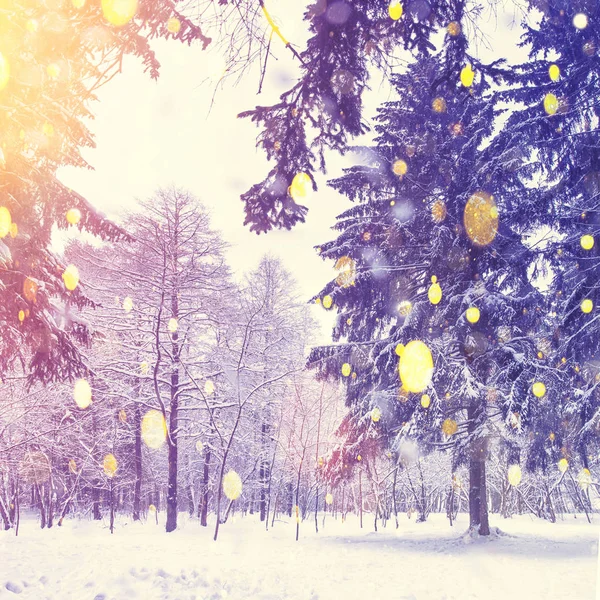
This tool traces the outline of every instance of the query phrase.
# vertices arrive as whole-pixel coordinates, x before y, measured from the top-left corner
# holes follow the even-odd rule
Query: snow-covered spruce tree
[[[600,223],[600,134],[599,130],[600,80],[600,60],[598,56],[598,41],[600,34],[600,9],[596,3],[582,1],[566,3],[551,0],[537,4],[536,21],[526,26],[522,42],[529,50],[528,61],[513,71],[510,90],[498,93],[497,100],[510,101],[513,112],[491,149],[497,156],[514,155],[522,164],[506,182],[506,189],[519,196],[522,206],[534,207],[535,211],[522,211],[522,220],[536,220],[540,230],[532,236],[532,243],[543,249],[541,260],[547,271],[545,280],[553,299],[550,309],[551,334],[545,341],[551,357],[543,367],[553,376],[553,388],[546,382],[553,404],[560,402],[562,419],[540,424],[537,444],[545,448],[530,454],[531,466],[547,467],[562,459],[561,468],[578,456],[584,469],[589,469],[590,455],[597,446],[597,433],[600,422],[600,324],[597,313],[600,260],[597,239]],[[581,476],[585,487],[590,472],[582,471]]]
[[[264,180],[252,186],[241,198],[245,205],[245,224],[249,224],[251,230],[260,233],[276,228],[290,228],[305,219],[308,208],[302,204],[311,187],[315,187],[314,172],[325,169],[325,151],[330,150],[345,153],[352,138],[369,130],[363,115],[362,95],[368,84],[369,68],[377,68],[388,74],[397,61],[397,52],[408,49],[425,56],[436,50],[430,39],[445,27],[458,35],[446,37],[446,43],[460,44],[460,21],[469,22],[472,31],[478,34],[477,23],[470,18],[479,12],[481,2],[461,0],[413,0],[409,1],[365,0],[316,0],[304,13],[311,35],[304,50],[299,56],[301,74],[298,82],[281,96],[280,102],[272,106],[259,106],[238,116],[250,118],[262,128],[257,143],[275,163]],[[460,56],[449,53],[442,77],[449,77],[460,65],[452,60]]]
[[[537,366],[535,340],[527,334],[543,324],[544,300],[530,282],[530,252],[510,226],[523,207],[503,193],[502,181],[489,178],[482,150],[493,132],[495,110],[489,100],[490,82],[501,75],[500,65],[483,66],[466,53],[466,40],[449,32],[445,50],[438,56],[417,60],[406,72],[391,79],[400,100],[385,103],[376,116],[377,135],[374,146],[358,149],[368,163],[351,168],[331,185],[357,203],[337,218],[338,238],[320,247],[322,257],[334,260],[341,274],[323,289],[317,301],[339,313],[333,336],[336,345],[315,348],[309,362],[323,374],[346,381],[349,411],[344,424],[348,445],[339,452],[346,464],[356,464],[357,456],[389,449],[401,460],[410,460],[416,449],[452,448],[454,466],[468,462],[470,525],[488,535],[485,465],[490,446],[509,440],[528,429],[535,415],[545,408],[531,390]],[[532,389],[537,395],[543,390],[538,384]]]
[[[2,38],[0,42],[0,254],[0,318],[3,324],[0,344],[0,377],[19,363],[25,365],[30,378],[48,382],[73,377],[82,372],[82,359],[76,342],[89,342],[89,332],[84,324],[73,318],[65,328],[59,325],[60,316],[70,306],[81,307],[89,304],[82,287],[77,286],[77,272],[63,264],[50,250],[52,228],[67,228],[68,219],[79,227],[110,240],[123,239],[124,232],[105,220],[79,194],[63,185],[56,177],[57,168],[64,166],[90,167],[80,153],[81,148],[94,146],[93,139],[83,120],[91,116],[89,107],[96,90],[120,71],[124,54],[138,55],[152,78],[158,77],[159,64],[147,40],[155,37],[171,37],[190,44],[194,40],[209,41],[193,23],[177,12],[173,0],[150,2],[134,0],[81,0],[38,3],[27,0],[12,0],[3,3],[0,19]]]

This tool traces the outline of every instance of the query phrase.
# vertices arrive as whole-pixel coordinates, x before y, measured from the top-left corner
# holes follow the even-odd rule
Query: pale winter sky
[[[194,193],[210,211],[213,225],[231,245],[227,258],[238,276],[254,267],[265,252],[278,256],[295,278],[302,298],[307,300],[334,276],[333,264],[320,260],[313,247],[333,238],[332,226],[336,217],[350,202],[325,186],[325,176],[318,177],[319,189],[308,201],[309,211],[306,222],[290,231],[275,231],[258,236],[243,226],[243,205],[239,195],[266,176],[269,166],[262,151],[255,148],[255,140],[259,130],[247,119],[235,119],[238,112],[274,102],[294,81],[298,73],[294,59],[275,37],[271,46],[279,60],[270,60],[263,94],[257,97],[258,77],[254,70],[236,88],[229,82],[219,91],[209,113],[215,85],[222,68],[218,55],[172,41],[153,43],[162,66],[160,79],[156,83],[142,72],[141,61],[131,58],[125,61],[123,73],[99,91],[99,101],[91,106],[96,119],[88,124],[96,137],[97,148],[83,154],[96,170],[64,169],[59,174],[65,183],[86,197],[101,211],[117,220],[123,209],[133,207],[137,198],[147,198],[159,187],[175,184]],[[306,37],[306,24],[301,19],[303,3],[278,0],[272,2],[271,11],[288,39],[301,45]],[[503,15],[500,20],[502,33],[497,33],[495,25],[488,25],[491,47],[505,46],[498,54],[506,55],[506,47],[514,47],[515,34],[505,35],[511,16]],[[323,340],[329,333],[333,317],[316,305],[313,310],[323,325]],[[390,97],[388,90],[377,86],[370,96],[370,106]],[[330,163],[329,176],[338,174],[342,161],[337,158]],[[495,59],[495,53],[481,49],[485,59]]]

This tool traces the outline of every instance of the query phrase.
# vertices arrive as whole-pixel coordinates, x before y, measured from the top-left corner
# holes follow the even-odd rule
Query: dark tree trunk
[[[110,533],[113,534],[114,532],[114,525],[115,509],[114,494],[113,485],[113,481],[111,478],[110,485],[109,495],[110,519]]]
[[[396,529],[399,529],[398,514],[396,495],[397,477],[398,469],[397,465],[394,471],[394,475],[392,489],[392,504],[395,520]]]
[[[288,501],[286,511],[288,517],[292,517],[292,513],[294,504],[293,485],[291,482],[287,484],[288,495],[287,493]]]
[[[206,449],[205,453],[203,471],[202,490],[200,502],[200,512],[201,526],[206,527],[207,525],[207,520],[209,497],[209,473],[211,454],[210,450]]]
[[[20,507],[19,492],[19,488],[18,481],[16,486],[15,505],[16,514],[15,529],[15,536],[18,536],[20,521]]]
[[[264,522],[267,517],[267,489],[269,478],[270,465],[266,459],[268,432],[269,428],[267,423],[263,423],[261,429],[261,435],[263,451],[263,457],[261,461],[259,472],[260,492],[259,506],[260,510],[260,521]]]
[[[359,509],[360,525],[361,530],[363,526],[363,509],[362,488],[362,471],[359,471]]]
[[[4,523],[4,529],[6,530],[10,529],[11,525],[11,521],[4,505],[4,504],[1,497],[0,500],[0,515]]]
[[[47,489],[47,528],[52,528],[53,524],[53,515],[54,511],[53,500],[52,484],[49,482]]]
[[[9,519],[11,523],[15,523],[16,509],[16,499],[18,491],[18,487],[17,484],[13,484],[11,487],[12,500],[8,507],[8,511]]]
[[[454,496],[454,486],[451,486],[447,497],[446,504],[446,513],[449,520],[451,527],[453,524],[453,518]]]
[[[100,507],[100,491],[98,486],[100,482],[96,481],[93,483],[92,492],[93,518],[95,520],[101,520],[102,518]]]
[[[477,457],[472,455],[470,458],[469,469],[469,505],[470,527],[477,527],[480,525],[481,513],[480,505],[481,497],[481,492],[480,488],[481,482],[481,462]],[[476,452],[474,446],[472,446],[472,453]]]
[[[470,528],[476,528],[481,535],[490,535],[489,527],[487,503],[486,490],[486,444],[485,440],[475,439],[471,443],[471,449],[469,467],[469,504]]]
[[[44,500],[44,491],[36,482],[35,487],[35,496],[38,501],[38,505],[40,510],[40,526],[43,530],[46,526],[46,508]]]
[[[295,538],[297,542],[299,538],[300,513],[299,506],[300,483],[301,479],[302,461],[303,457],[302,457],[298,471],[297,479],[296,483],[295,500],[295,506],[296,528],[296,536]]]
[[[168,457],[168,469],[167,506],[167,512],[166,531],[170,532],[175,530],[177,526],[177,470],[178,464],[177,445],[175,440],[177,423],[177,397],[172,397],[169,430]],[[173,374],[171,379],[178,378],[178,374]]]
[[[172,332],[172,350],[173,362],[171,375],[170,396],[170,411],[168,445],[168,478],[167,501],[167,511],[166,532],[174,531],[177,527],[177,484],[178,456],[177,438],[178,416],[179,388],[179,357],[180,349],[178,341],[178,331]],[[172,318],[178,318],[178,302],[177,293],[173,293],[171,298]]]
[[[134,411],[135,450],[135,478],[133,502],[133,521],[140,521],[141,499],[142,469],[142,450],[141,427],[141,408],[139,402],[136,401]],[[138,397],[136,400],[139,400],[140,391],[138,383]]]
[[[486,468],[487,444],[487,440],[481,440],[481,448],[480,461],[481,465],[480,470],[480,522],[479,531],[480,535],[490,535],[488,512],[487,495]]]
[[[318,505],[319,493],[319,489],[318,482],[316,486],[315,497],[315,514],[314,512],[315,520],[315,528],[317,534],[319,532],[318,525]]]

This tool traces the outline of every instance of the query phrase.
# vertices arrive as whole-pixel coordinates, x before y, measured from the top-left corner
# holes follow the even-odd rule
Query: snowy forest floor
[[[475,600],[516,600],[521,599],[592,600],[596,598],[599,523],[588,524],[583,516],[568,516],[554,525],[525,515],[506,520],[492,514],[491,525],[501,528],[503,535],[474,540],[466,535],[468,515],[460,515],[454,527],[450,527],[444,515],[433,514],[421,525],[402,514],[398,531],[392,522],[375,534],[370,514],[365,520],[365,528],[361,530],[354,516],[344,524],[328,515],[325,526],[317,536],[312,519],[301,524],[299,543],[294,542],[295,522],[278,522],[268,533],[254,517],[236,518],[222,526],[218,542],[212,542],[212,528],[201,528],[197,521],[183,522],[179,530],[167,535],[162,525],[119,522],[112,536],[104,523],[72,520],[50,530],[41,530],[34,519],[23,518],[18,538],[11,532],[0,531],[0,600],[32,599],[39,600],[244,600]]]

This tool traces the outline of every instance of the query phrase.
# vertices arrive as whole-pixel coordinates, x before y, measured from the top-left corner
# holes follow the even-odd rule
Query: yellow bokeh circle
[[[460,79],[461,83],[464,87],[470,87],[473,83],[475,74],[470,64],[467,64],[461,71],[460,75]]]
[[[388,14],[392,20],[399,20],[402,16],[403,12],[403,8],[401,4],[398,0],[392,0],[388,7]]]
[[[511,485],[515,487],[520,484],[522,477],[521,467],[517,464],[512,464],[508,469],[508,480]]]
[[[469,307],[466,311],[466,318],[468,322],[472,324],[476,324],[479,321],[480,317],[480,310],[476,307]]]
[[[580,243],[581,247],[585,250],[590,250],[593,248],[595,241],[593,236],[588,234],[581,236]]]
[[[442,113],[446,112],[447,108],[446,100],[442,97],[437,97],[433,100],[432,105],[432,107],[435,113]]]
[[[63,273],[62,276],[64,284],[67,290],[71,291],[75,290],[79,282],[79,272],[76,266],[72,264],[69,264]]]
[[[536,397],[541,398],[546,395],[546,387],[544,383],[538,381],[533,384],[532,388],[532,392]]]
[[[4,238],[9,234],[11,227],[12,223],[11,214],[9,210],[5,206],[0,206],[0,238]]]
[[[583,490],[587,490],[592,483],[592,479],[590,471],[586,468],[582,468],[578,476],[577,480],[579,485]]]
[[[81,213],[79,209],[75,208],[72,208],[67,211],[66,215],[66,219],[68,223],[72,225],[76,225],[80,222],[81,218]]]
[[[165,442],[167,435],[167,428],[166,421],[162,412],[151,408],[144,416],[141,423],[141,436],[143,441],[149,448],[156,449],[160,448]]]
[[[454,435],[458,429],[458,425],[456,421],[452,419],[448,418],[442,424],[442,430],[445,435],[450,436]]]
[[[433,374],[434,368],[432,355],[430,350],[426,344],[419,340],[412,340],[404,347],[399,363],[399,373],[403,388],[408,392],[419,393],[425,390],[431,382]]]
[[[102,0],[102,9],[105,19],[111,24],[117,27],[123,26],[130,22],[136,14],[138,7],[138,0]]]
[[[82,409],[89,407],[92,401],[92,390],[90,384],[84,379],[79,379],[74,383],[73,393],[73,397],[78,407]]]
[[[436,276],[432,276],[431,281],[433,282],[429,288],[428,293],[428,298],[432,305],[437,305],[441,300],[443,295],[442,290],[438,282]]]
[[[118,469],[118,463],[116,457],[112,454],[108,454],[104,457],[103,464],[103,470],[106,476],[110,478],[114,477]]]
[[[399,159],[394,162],[392,166],[392,170],[394,174],[400,177],[404,176],[407,172],[408,171],[408,167],[407,163],[403,160]]]
[[[453,21],[448,24],[447,29],[449,35],[453,37],[460,35],[461,31],[461,27],[459,23],[457,21]]]
[[[473,243],[479,246],[485,246],[490,244],[494,240],[498,230],[498,211],[496,203],[492,195],[486,192],[480,191],[470,197],[465,206],[463,218],[466,233]]]
[[[177,34],[181,29],[181,23],[179,19],[175,17],[171,17],[168,21],[167,24],[167,28],[170,33]]]
[[[553,93],[549,93],[544,96],[543,104],[545,112],[549,115],[554,115],[558,110],[559,106],[559,102],[557,97]]]
[[[10,65],[8,61],[4,55],[0,52],[0,91],[2,91],[7,85],[10,78]]]
[[[308,173],[300,172],[295,175],[289,188],[289,192],[293,200],[297,202],[305,199],[311,191],[312,181]]]
[[[223,490],[228,499],[235,500],[241,496],[242,490],[242,482],[240,477],[235,471],[231,470],[223,477]]]
[[[593,303],[591,299],[584,299],[581,303],[580,307],[582,312],[586,314],[590,313],[593,309]]]

